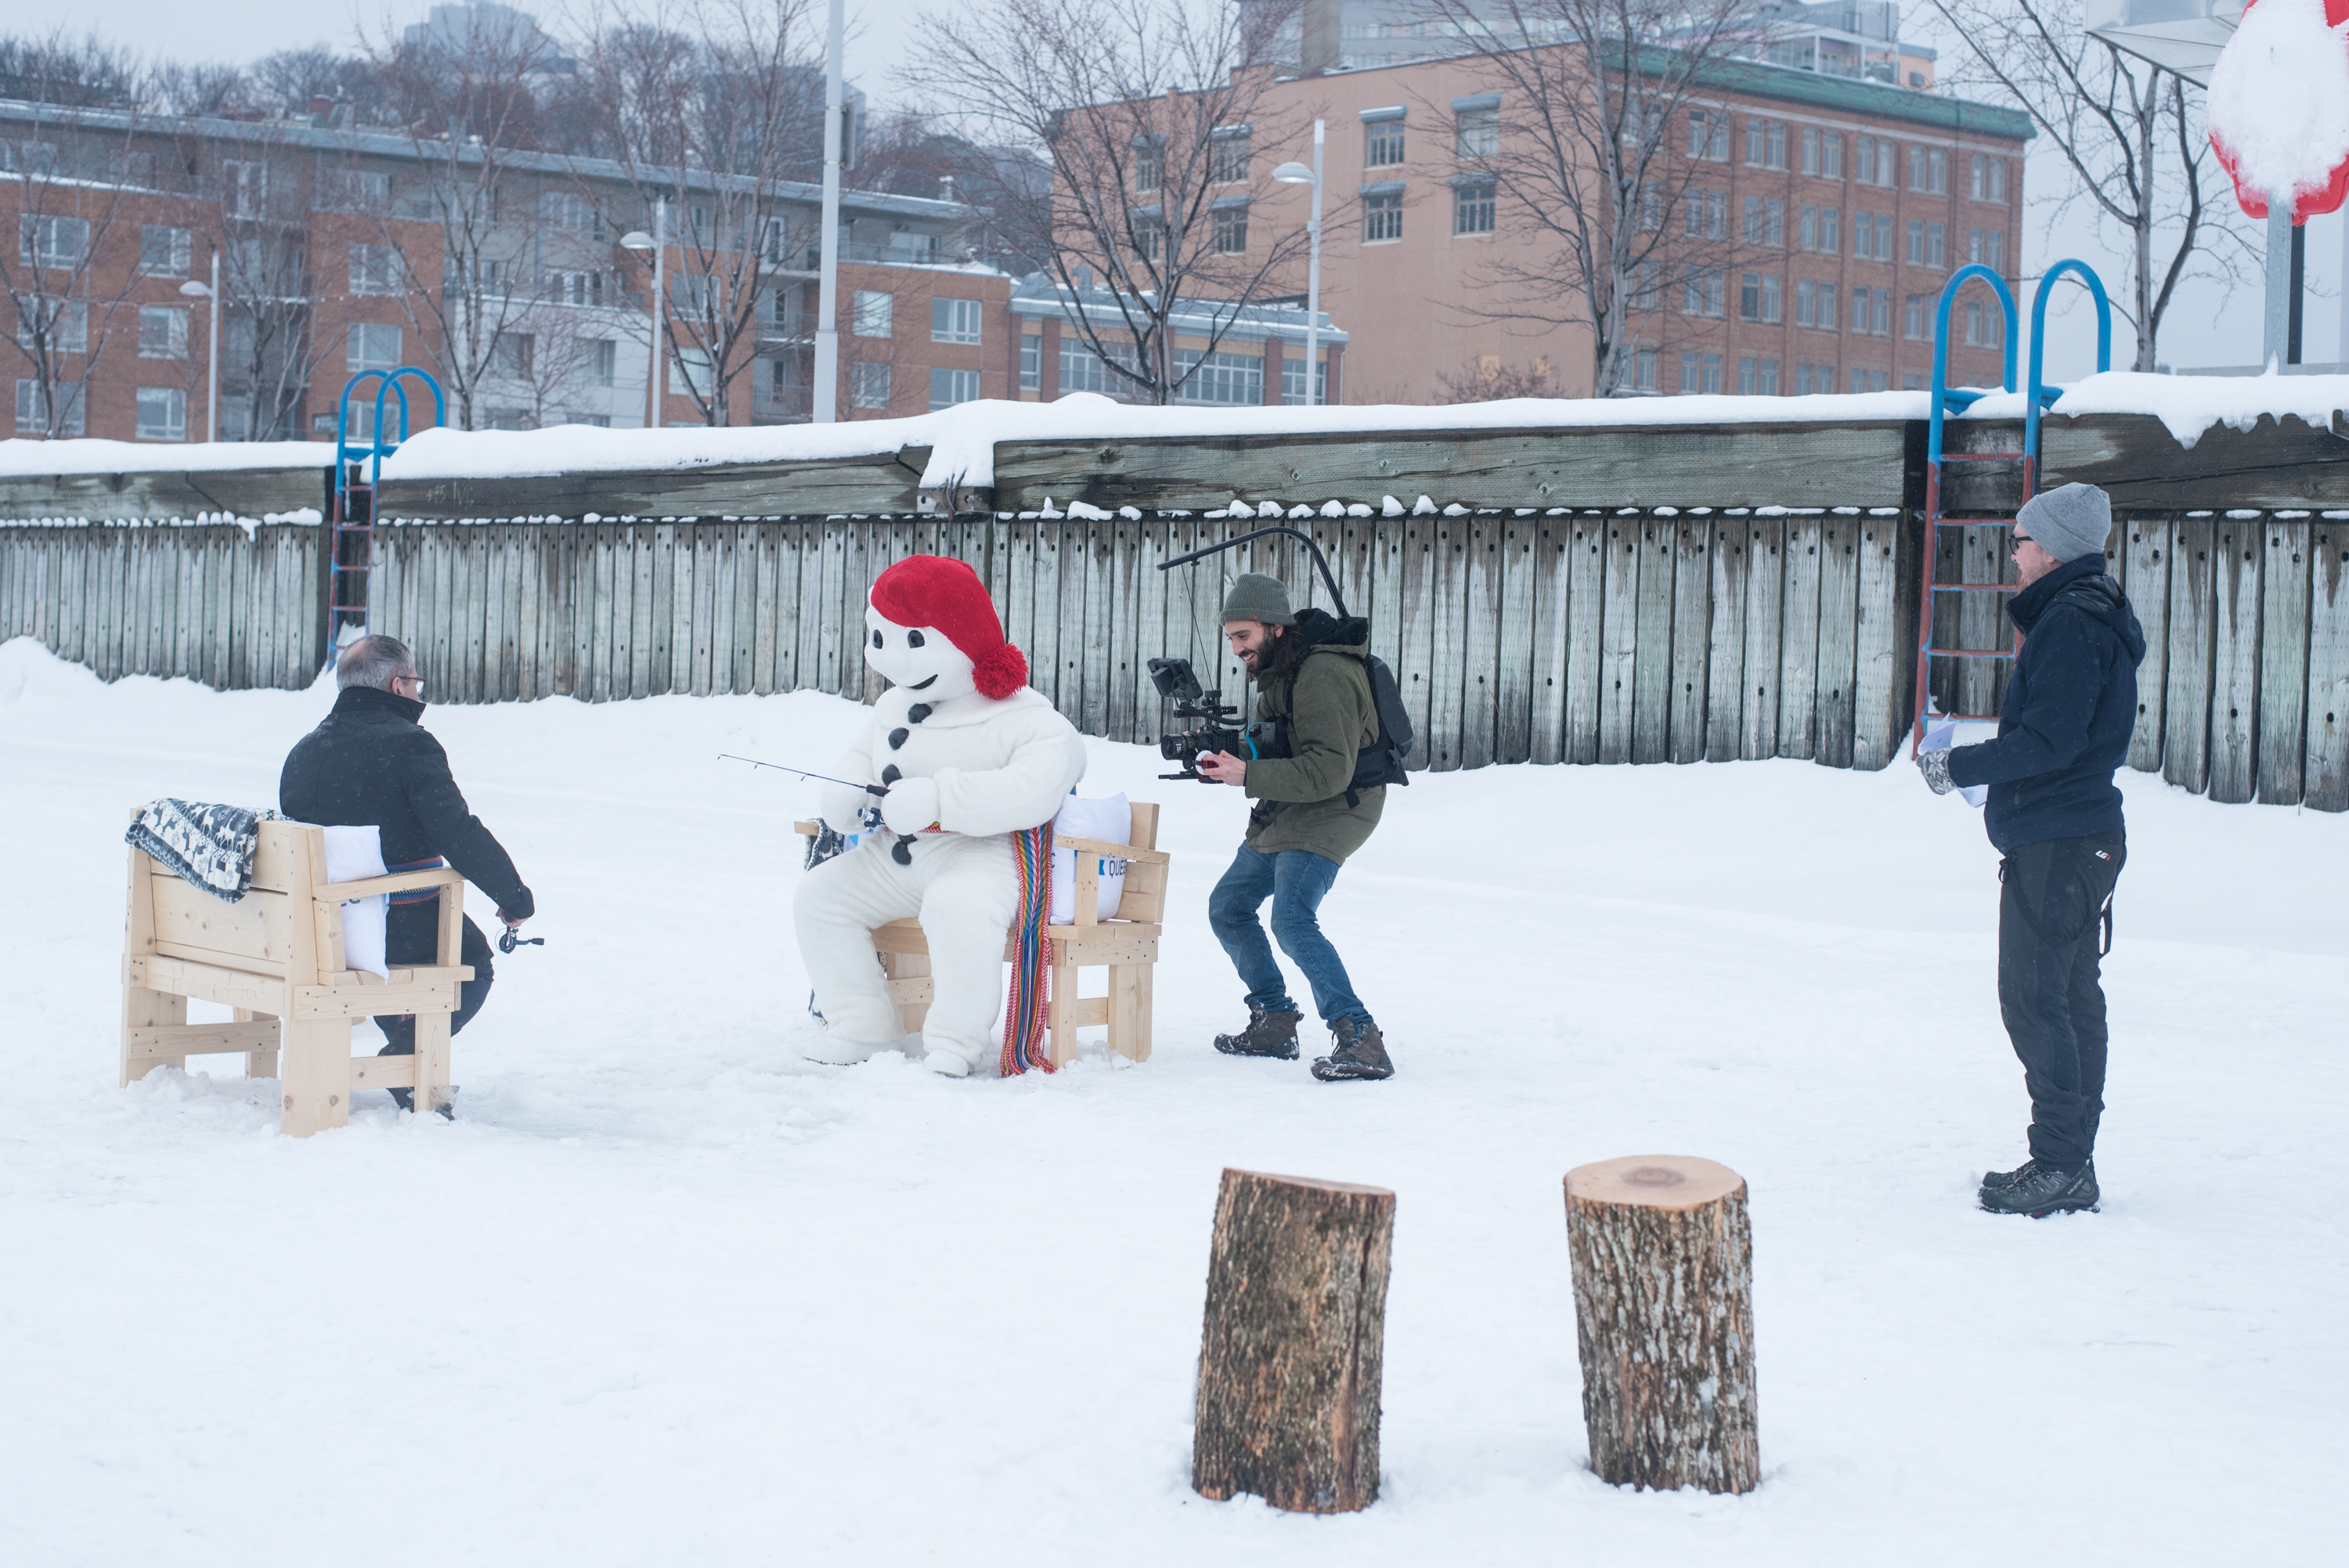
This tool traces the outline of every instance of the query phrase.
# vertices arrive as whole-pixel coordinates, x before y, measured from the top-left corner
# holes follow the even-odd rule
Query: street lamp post
[[[844,156],[843,0],[831,0],[829,8],[825,85],[825,112],[821,216],[819,296],[812,372],[812,420],[820,424],[836,421],[838,381],[837,284],[842,166]]]
[[[639,253],[650,251],[653,256],[652,296],[649,312],[651,323],[649,338],[646,428],[659,428],[661,364],[660,349],[665,320],[666,197],[657,199],[655,232],[649,235],[639,230],[627,232],[619,242],[622,248]]]
[[[182,284],[180,291],[183,296],[210,299],[208,337],[207,413],[207,443],[212,443],[218,440],[219,373],[219,344],[221,308],[219,253],[215,249],[212,255],[210,285],[191,279]]]
[[[1312,192],[1309,228],[1309,243],[1308,318],[1305,343],[1305,405],[1316,406],[1320,402],[1318,357],[1319,289],[1323,203],[1323,165],[1325,121],[1316,119],[1313,129],[1313,162],[1310,168],[1293,161],[1279,165],[1272,173],[1276,182],[1309,184]]]

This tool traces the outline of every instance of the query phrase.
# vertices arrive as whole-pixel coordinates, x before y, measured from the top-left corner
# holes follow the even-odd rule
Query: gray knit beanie
[[[1256,573],[1241,573],[1228,590],[1222,607],[1221,619],[1224,623],[1253,619],[1269,625],[1293,625],[1296,621],[1285,586],[1274,577]]]
[[[2074,482],[2033,497],[2020,511],[2016,521],[2032,541],[2062,563],[2089,555],[2102,553],[2112,525],[2109,496],[2097,487]]]

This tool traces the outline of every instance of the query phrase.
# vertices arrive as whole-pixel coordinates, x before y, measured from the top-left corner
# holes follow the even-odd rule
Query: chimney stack
[[[1319,77],[1337,68],[1339,62],[1342,0],[1302,0],[1300,14],[1301,33],[1300,74],[1307,77]]]

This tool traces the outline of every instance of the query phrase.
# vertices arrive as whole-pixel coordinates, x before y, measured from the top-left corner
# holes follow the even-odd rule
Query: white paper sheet
[[[388,978],[387,948],[388,894],[345,902],[341,905],[346,968]],[[328,882],[361,881],[388,874],[380,846],[380,830],[373,826],[326,826],[325,830]]]
[[[1950,749],[1953,748],[1956,727],[1956,719],[1944,717],[1929,719],[1921,750],[1927,753]],[[1986,803],[1988,786],[1960,786],[1956,791],[1968,805],[1980,809]]]

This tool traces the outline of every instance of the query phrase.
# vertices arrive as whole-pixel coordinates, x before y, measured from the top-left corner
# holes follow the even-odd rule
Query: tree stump
[[[1628,1157],[1578,1167],[1564,1178],[1585,1415],[1593,1470],[1608,1482],[1665,1490],[1692,1485],[1713,1492],[1744,1492],[1758,1485],[1759,1472],[1751,1283],[1751,1238],[1744,1181],[1726,1167],[1700,1158]]]
[[[1372,1187],[1226,1169],[1223,1174],[1215,1222],[1197,1386],[1193,1486],[1203,1496],[1222,1501],[1245,1491],[1287,1511],[1337,1512],[1364,1509],[1377,1499],[1383,1328],[1394,1209],[1393,1192]]]

